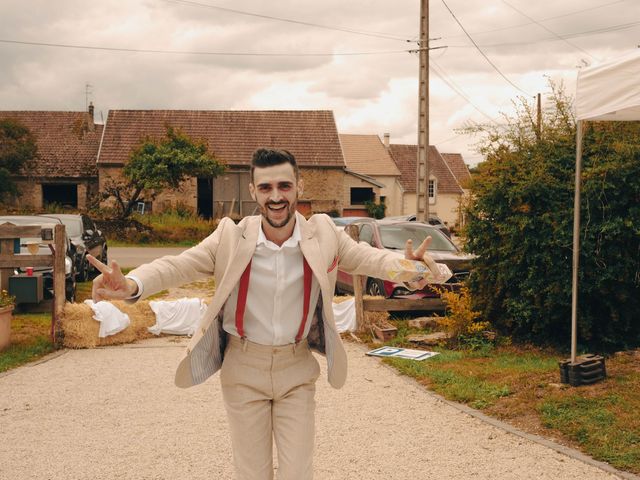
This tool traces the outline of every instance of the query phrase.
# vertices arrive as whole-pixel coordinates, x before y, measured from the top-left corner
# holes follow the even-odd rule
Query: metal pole
[[[581,178],[582,158],[582,133],[583,121],[577,120],[576,145],[576,157],[575,180],[574,203],[573,247],[573,261],[572,284],[572,314],[571,319],[572,323],[571,330],[572,337],[571,342],[571,363],[575,363],[576,359],[577,343],[577,318],[578,296],[578,277],[579,257],[580,235]]]
[[[420,61],[419,74],[419,109],[417,167],[416,212],[417,220],[427,221],[429,217],[429,164],[428,160],[429,144],[429,26],[429,0],[421,0],[419,56]]]

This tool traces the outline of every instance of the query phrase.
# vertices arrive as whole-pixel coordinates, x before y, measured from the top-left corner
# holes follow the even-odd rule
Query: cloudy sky
[[[333,109],[340,133],[391,134],[392,143],[416,143],[417,134],[418,55],[406,51],[415,48],[419,32],[419,0],[322,0],[283,0],[279,1],[239,0],[1,0],[0,5],[0,110],[85,110],[87,82],[98,122],[111,109]],[[430,0],[430,35],[432,47],[447,47],[431,51],[430,141],[443,152],[460,152],[471,165],[482,159],[472,149],[474,139],[456,132],[467,120],[485,122],[511,111],[515,97],[548,92],[548,78],[564,81],[569,92],[573,90],[578,66],[613,58],[639,47],[640,39],[640,2],[636,0],[483,0]],[[471,39],[465,35],[458,22],[466,29]]]

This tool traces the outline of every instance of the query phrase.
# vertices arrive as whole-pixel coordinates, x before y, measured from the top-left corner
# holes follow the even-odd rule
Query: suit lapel
[[[307,261],[320,285],[322,290],[326,290],[328,287],[326,269],[325,263],[315,234],[315,227],[307,221],[300,213],[296,212],[297,223],[299,221],[301,235],[300,248],[302,253]]]
[[[261,217],[258,216],[254,217],[249,217],[246,226],[239,239],[238,244],[223,276],[220,286],[220,292],[216,294],[225,300],[229,296],[233,288],[239,281],[242,274],[252,257],[255,250],[258,236],[259,224]]]

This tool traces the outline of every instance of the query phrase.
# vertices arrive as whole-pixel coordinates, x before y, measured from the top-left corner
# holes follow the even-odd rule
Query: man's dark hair
[[[262,168],[288,163],[292,165],[295,174],[296,180],[299,178],[299,170],[294,155],[286,150],[270,149],[260,148],[255,151],[252,157],[250,175],[252,183],[253,181],[255,168]]]

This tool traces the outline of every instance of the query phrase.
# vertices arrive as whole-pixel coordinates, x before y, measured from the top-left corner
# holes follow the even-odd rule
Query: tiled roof
[[[228,165],[237,166],[249,166],[253,151],[260,147],[269,147],[289,150],[296,158],[300,167],[320,166],[345,168],[344,160],[332,111],[214,111],[192,110],[109,110],[98,164],[125,164],[132,149],[147,137],[161,138],[165,136],[167,126],[179,128],[193,139],[205,141],[214,156]]]
[[[377,135],[365,135],[341,134],[339,135],[347,168],[357,173],[372,176],[400,176],[401,173],[385,147]]]
[[[416,193],[417,159],[417,145],[411,145],[391,144],[389,150],[393,159],[396,163],[402,174],[400,180],[403,187],[407,193]],[[437,178],[437,191],[440,193],[449,193],[462,194],[463,192],[452,172],[434,145],[429,146],[429,153],[428,157],[430,174]]]
[[[468,183],[471,179],[471,175],[467,166],[461,154],[457,153],[442,153],[442,157],[448,165],[451,170],[456,178],[459,184],[463,188],[467,188]]]
[[[33,169],[25,173],[31,176],[56,178],[61,177],[73,178],[82,177],[97,177],[96,159],[102,130],[102,125],[94,125],[87,112],[39,111],[0,111],[0,119],[14,119],[26,126],[37,139],[38,156]]]

